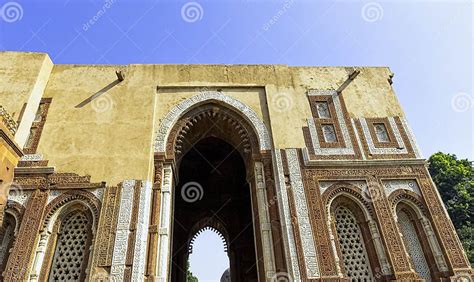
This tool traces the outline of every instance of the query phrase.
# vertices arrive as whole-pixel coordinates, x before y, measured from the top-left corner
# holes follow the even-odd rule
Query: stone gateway
[[[1,198],[0,261],[3,281],[186,281],[187,262],[195,239],[203,230],[214,230],[221,238],[230,261],[224,280],[232,281],[473,281],[473,272],[434,184],[392,87],[392,73],[385,67],[295,67],[276,65],[54,65],[46,53],[0,52],[0,172]]]

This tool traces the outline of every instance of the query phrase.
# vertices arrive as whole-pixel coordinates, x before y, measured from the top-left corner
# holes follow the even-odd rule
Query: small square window
[[[378,142],[390,142],[390,138],[389,138],[387,130],[384,123],[375,123],[374,126],[375,133],[378,140]]]
[[[327,102],[316,102],[316,107],[319,119],[320,118],[324,118],[328,119],[331,118],[331,117],[328,104]]]
[[[334,126],[330,124],[326,124],[322,125],[322,131],[324,136],[325,142],[331,143],[336,142],[337,142],[337,137],[335,131]]]

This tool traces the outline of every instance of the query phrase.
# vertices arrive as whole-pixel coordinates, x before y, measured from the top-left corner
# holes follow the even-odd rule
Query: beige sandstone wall
[[[347,79],[348,71],[343,67],[290,67],[282,65],[139,65],[117,66],[91,65],[54,65],[49,75],[48,69],[51,65],[48,55],[35,53],[0,52],[0,103],[16,114],[25,102],[41,88],[41,82],[46,86],[41,96],[53,98],[38,149],[39,153],[61,172],[72,172],[92,175],[92,181],[106,181],[112,186],[125,179],[151,179],[154,133],[159,127],[160,121],[175,105],[202,90],[220,90],[225,94],[233,97],[248,105],[269,126],[276,148],[293,148],[304,147],[302,128],[311,114],[306,93],[308,89],[336,89]],[[359,68],[360,74],[343,92],[349,114],[353,117],[361,116],[368,117],[403,116],[402,110],[388,80],[391,74],[388,68],[368,68]],[[115,71],[119,69],[124,70],[126,79],[80,109],[75,107],[117,79]]]

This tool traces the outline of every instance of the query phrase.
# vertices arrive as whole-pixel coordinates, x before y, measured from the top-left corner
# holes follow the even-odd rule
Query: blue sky
[[[122,64],[139,63],[272,64],[338,66],[389,66],[395,74],[393,85],[425,157],[439,150],[456,154],[460,157],[474,159],[473,132],[474,103],[473,84],[473,5],[471,1],[261,1],[254,0],[229,1],[153,1],[111,0],[107,2],[94,0],[42,1],[0,0],[0,50],[47,52],[56,64]],[[211,281],[222,272],[214,267],[207,252],[208,267],[203,267],[201,276]],[[211,247],[221,242],[208,233],[205,242]]]

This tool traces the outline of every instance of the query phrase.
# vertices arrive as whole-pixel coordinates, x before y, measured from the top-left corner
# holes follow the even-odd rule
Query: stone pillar
[[[383,189],[383,186],[379,185],[378,180],[373,176],[369,176],[367,180],[368,188],[368,192],[373,203],[376,216],[381,227],[381,231],[383,235],[385,245],[387,249],[395,278],[396,279],[407,279],[418,280],[419,276],[414,271],[411,266],[410,260],[405,249],[394,218],[392,212],[390,205]]]
[[[422,223],[423,229],[428,239],[428,242],[432,251],[434,257],[438,268],[440,272],[447,272],[448,270],[445,260],[440,248],[438,241],[436,237],[429,221],[426,217],[422,216],[420,219],[421,223]]]
[[[335,264],[336,266],[337,274],[339,277],[343,277],[343,274],[340,265],[340,261],[337,249],[336,242],[332,226],[333,226],[333,221],[331,215],[331,213],[328,213],[328,219],[327,224],[329,228],[329,236],[331,243],[332,249],[334,254]]]
[[[265,189],[265,181],[264,177],[263,164],[260,162],[255,162],[256,191],[258,210],[260,226],[262,245],[263,251],[263,258],[265,270],[264,272],[267,281],[271,281],[275,274],[275,267],[274,254],[271,225],[269,218],[267,197]]]
[[[41,270],[44,260],[44,258],[50,235],[50,233],[48,230],[44,230],[40,236],[33,265],[30,276],[30,281],[38,281]]]
[[[146,273],[147,281],[155,281],[156,277],[157,258],[158,244],[158,228],[160,216],[161,193],[163,169],[163,161],[155,161],[155,177],[153,186],[152,191],[152,200],[150,220],[149,224],[148,233],[148,250],[147,267]]]
[[[171,257],[171,238],[172,216],[173,210],[172,191],[173,187],[172,168],[170,164],[165,164],[163,167],[163,183],[161,189],[160,217],[158,233],[159,234],[158,243],[158,254],[157,264],[156,281],[168,281],[170,273],[169,273]]]
[[[370,219],[368,223],[369,228],[371,235],[372,240],[378,257],[383,275],[387,275],[392,274],[392,271],[391,271],[389,262],[388,262],[384,247],[377,227],[377,223],[374,220]]]
[[[27,280],[31,264],[30,259],[36,245],[37,234],[39,233],[44,211],[48,198],[48,194],[45,190],[36,189],[32,194],[26,205],[25,211],[23,217],[14,246],[8,260],[5,271],[3,275],[4,281],[22,281]]]
[[[147,181],[142,181],[140,188],[139,201],[134,204],[138,206],[138,213],[136,225],[134,244],[133,257],[132,273],[131,277],[131,281],[143,281],[145,273],[146,263],[147,232],[149,224],[151,203],[150,199],[151,191],[151,182]]]

